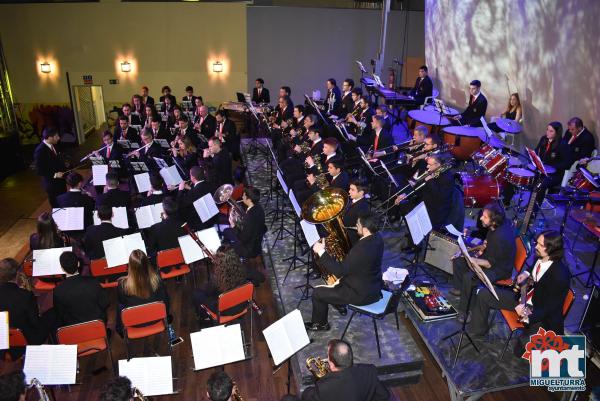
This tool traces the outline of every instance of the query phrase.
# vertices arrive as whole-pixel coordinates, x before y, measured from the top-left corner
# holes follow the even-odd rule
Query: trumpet
[[[319,357],[312,357],[312,356],[306,359],[306,365],[308,369],[313,375],[316,381],[322,378],[329,372],[329,367],[326,359],[322,359]]]

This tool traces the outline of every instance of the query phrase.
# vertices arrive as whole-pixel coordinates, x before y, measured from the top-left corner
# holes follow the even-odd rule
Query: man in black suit
[[[368,186],[358,180],[352,180],[349,185],[349,191],[350,201],[343,217],[343,222],[345,227],[355,227],[358,219],[358,216],[369,211],[369,205],[367,200],[365,197],[365,193]],[[359,236],[355,230],[348,230],[348,234],[350,241],[353,245],[359,240]]]
[[[349,78],[344,80],[342,87],[342,99],[341,97],[342,108],[340,116],[345,118],[347,114],[351,113],[354,110],[355,102],[353,99],[352,92],[354,88],[354,81]]]
[[[232,167],[232,161],[231,156],[227,150],[222,148],[221,141],[216,137],[214,137],[209,140],[208,149],[204,149],[204,161],[208,163],[214,172],[215,184],[216,188],[226,183],[233,184]]]
[[[216,112],[215,116],[217,124],[215,135],[220,139],[232,156],[233,160],[240,160],[240,138],[236,131],[236,126],[234,122],[228,119],[225,110],[220,110]]]
[[[375,110],[375,114],[382,117],[383,119],[383,129],[390,132],[390,134],[392,133],[393,129],[393,121],[391,115],[390,115],[388,106],[385,104],[381,104],[377,105]]]
[[[106,173],[106,185],[104,193],[99,194],[96,198],[96,205],[98,208],[103,205],[110,207],[125,207],[129,208],[131,205],[131,197],[128,191],[119,190],[119,179],[117,174],[113,172]]]
[[[146,86],[142,86],[141,90],[141,94],[142,100],[145,105],[154,105],[154,98],[150,96],[149,95],[149,88]]]
[[[44,342],[48,335],[48,327],[39,315],[36,298],[32,292],[19,287],[16,282],[19,269],[19,265],[13,258],[7,258],[0,261],[0,311],[8,311],[9,315],[9,323],[11,328],[17,328],[22,331],[29,344],[40,344]]]
[[[154,173],[149,174],[150,178],[151,189],[146,195],[141,198],[140,202],[140,206],[145,206],[157,204],[162,202],[165,197],[164,190],[164,181],[162,177],[159,173],[154,172]]]
[[[264,80],[261,78],[257,78],[255,82],[255,88],[253,88],[252,98],[252,102],[256,104],[266,103],[270,103],[270,99],[269,90],[266,88],[264,88]]]
[[[195,106],[195,100],[197,97],[193,94],[194,90],[192,86],[186,86],[185,90],[186,92],[186,96],[182,97],[182,102],[190,102],[189,110],[193,110]],[[202,99],[201,95],[199,98],[202,100]]]
[[[84,229],[93,224],[93,211],[95,206],[93,198],[86,193],[83,193],[81,188],[83,182],[83,178],[78,172],[70,172],[66,179],[67,185],[69,189],[66,193],[62,194],[57,197],[57,204],[59,208],[84,207]]]
[[[202,168],[198,166],[195,166],[190,169],[190,178],[192,185],[191,187],[185,182],[180,183],[177,198],[180,220],[187,222],[192,229],[198,230],[210,227],[210,220],[203,224],[192,203],[206,195],[211,193],[209,185],[205,180],[204,172]]]
[[[113,136],[115,140],[127,140],[131,142],[138,143],[140,142],[140,139],[138,131],[130,126],[129,127],[129,123],[128,118],[124,116],[120,116],[118,120],[118,124],[115,128]]]
[[[169,129],[167,129],[161,125],[161,124],[160,120],[156,119],[156,120],[153,119],[150,124],[150,128],[154,138],[159,139],[166,139],[169,143],[173,138],[173,137]]]
[[[327,168],[326,185],[342,189],[348,192],[349,182],[349,177],[347,172],[343,170],[343,161],[339,158],[334,158],[326,163]],[[299,204],[301,205],[313,194],[324,188],[323,183],[319,181],[318,176],[312,173],[312,170],[307,176],[306,180],[307,182],[307,189],[298,190],[298,192],[295,192]]]
[[[66,272],[66,279],[53,292],[53,307],[56,314],[55,328],[97,320],[101,320],[107,323],[107,311],[109,304],[109,300],[107,294],[94,276],[80,276],[80,262],[77,256],[72,252],[63,252],[60,256],[60,262],[61,268]]]
[[[326,114],[330,115],[341,116],[342,112],[341,93],[340,89],[337,86],[336,80],[333,78],[328,79],[326,84],[327,88],[327,92],[324,104]]]
[[[339,400],[350,401],[387,401],[391,398],[388,389],[379,381],[376,367],[371,364],[353,364],[353,352],[350,344],[342,340],[333,339],[328,342],[327,361],[329,372],[322,378],[317,381],[314,386],[308,387],[302,392],[301,401],[335,401]],[[285,396],[282,401],[298,400],[296,396]]]
[[[124,103],[121,110],[121,115],[127,118],[128,120],[129,125],[136,126],[140,126],[143,124],[142,121],[142,117],[139,113],[133,114],[131,109],[131,105],[128,103]]]
[[[216,129],[216,121],[215,117],[210,114],[207,106],[202,106],[197,117],[197,121],[194,125],[194,129],[200,133],[207,140],[214,136]]]
[[[120,161],[122,159],[124,151],[120,145],[114,141],[113,135],[109,130],[104,131],[102,139],[105,147],[98,151],[93,153],[96,155],[102,157],[107,164],[112,160],[116,160]]]
[[[34,152],[34,161],[36,172],[42,179],[42,184],[48,195],[49,202],[52,207],[58,207],[56,197],[66,191],[64,176],[63,178],[66,167],[57,150],[56,146],[60,140],[59,132],[54,128],[46,128],[43,132],[43,140],[36,148]]]
[[[107,205],[100,205],[97,210],[100,223],[99,225],[91,225],[86,229],[83,241],[83,245],[85,253],[90,260],[100,259],[105,257],[104,248],[102,242],[106,240],[122,236],[127,235],[128,231],[124,229],[116,227],[112,223],[113,214],[112,207]]]
[[[418,105],[422,105],[427,97],[431,97],[433,92],[433,84],[431,79],[428,75],[428,68],[426,65],[422,65],[419,69],[417,78],[414,86],[410,92],[410,96],[412,96],[415,100]]]
[[[455,121],[459,121],[461,125],[465,125],[469,126],[478,127],[482,126],[480,119],[481,117],[485,117],[488,102],[485,96],[481,92],[481,82],[478,80],[474,80],[470,82],[469,90],[470,96],[467,108],[460,114],[451,118]]]
[[[391,147],[394,143],[391,131],[386,127],[386,123],[384,117],[380,115],[376,115],[372,117],[372,123],[373,135],[371,144],[371,148],[373,152],[373,157],[381,159],[385,161],[389,159],[393,155],[394,151]]]
[[[381,298],[382,279],[381,264],[384,247],[383,239],[377,232],[379,228],[375,215],[368,213],[358,216],[356,227],[358,234],[361,238],[351,249],[342,262],[338,261],[326,252],[324,240],[319,241],[313,245],[313,251],[319,255],[319,262],[323,269],[338,278],[339,282],[332,287],[326,286],[317,286],[312,293],[312,316],[311,321],[305,324],[307,329],[313,331],[322,331],[331,329],[327,318],[329,304],[333,305],[342,315],[346,314],[345,304],[366,305],[375,302]]]
[[[183,223],[178,217],[178,206],[175,200],[171,198],[165,198],[162,203],[163,207],[163,220],[160,222],[155,224],[148,229],[148,249],[149,255],[155,257],[158,252],[179,247],[178,238],[186,235],[186,231],[182,227]]]
[[[535,250],[537,261],[527,270],[517,276],[517,282],[523,285],[526,280],[532,280],[525,304],[516,299],[512,290],[500,288],[495,289],[499,299],[497,301],[487,288],[480,289],[475,298],[473,309],[473,318],[469,327],[472,337],[476,341],[481,341],[489,329],[488,322],[489,309],[514,309],[520,317],[527,317],[528,321],[515,348],[515,353],[521,356],[524,351],[523,346],[529,341],[529,337],[537,332],[541,326],[546,330],[551,330],[560,335],[564,333],[564,325],[563,304],[569,290],[570,280],[570,272],[568,268],[562,261],[564,252],[562,235],[554,230],[546,230],[537,236]]]
[[[581,119],[577,117],[573,117],[568,121],[567,130],[563,139],[563,143],[566,144],[570,155],[569,160],[569,167],[576,161],[585,158],[589,158],[595,148],[595,139],[593,134],[586,128],[585,128]]]
[[[151,129],[144,129],[141,136],[142,141],[142,145],[139,150],[134,151],[134,155],[137,157],[140,162],[144,162],[149,169],[155,170],[159,169],[157,164],[154,158],[163,158],[163,151],[161,145],[157,142],[155,142]]]
[[[290,109],[294,109],[294,104],[292,100],[291,99],[291,88],[288,86],[281,86],[279,90],[279,93],[278,98],[279,98],[283,97],[287,99],[288,103],[288,107],[290,107]]]

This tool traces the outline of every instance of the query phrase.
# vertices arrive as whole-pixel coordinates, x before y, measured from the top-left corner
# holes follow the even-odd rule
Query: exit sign
[[[109,79],[109,84],[114,85],[119,84],[119,80],[117,79]]]
[[[92,75],[84,75],[82,76],[84,85],[92,85],[93,83]]]

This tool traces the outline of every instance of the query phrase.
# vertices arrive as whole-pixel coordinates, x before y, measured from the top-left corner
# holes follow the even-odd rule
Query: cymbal
[[[485,134],[484,128],[479,127],[461,126],[451,126],[443,128],[443,131],[447,133],[459,136],[474,137],[484,138]]]
[[[513,134],[517,134],[521,132],[522,130],[522,126],[516,121],[509,119],[504,118],[500,118],[495,121],[495,122],[497,126],[505,132],[508,133]]]
[[[487,143],[491,146],[497,149],[502,149],[506,147],[506,144],[501,140],[498,138],[494,136],[490,136],[488,137],[488,141]]]
[[[556,173],[556,168],[547,164],[544,164],[544,167],[546,171],[548,174],[552,174]],[[528,169],[535,172],[538,169],[531,163],[529,163],[527,167],[528,167]]]

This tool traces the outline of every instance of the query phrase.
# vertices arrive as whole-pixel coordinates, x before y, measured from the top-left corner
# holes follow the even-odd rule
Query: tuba
[[[245,210],[236,202],[231,200],[231,196],[233,192],[234,188],[231,184],[224,184],[215,191],[213,196],[214,202],[218,205],[225,203],[229,204],[231,208],[229,213],[235,223],[236,227],[242,229],[242,223],[244,218],[246,214]]]
[[[329,234],[325,241],[327,252],[337,260],[342,261],[350,250],[351,244],[342,220],[342,215],[345,210],[348,203],[349,196],[347,192],[340,188],[332,187],[328,187],[319,191],[306,200],[302,206],[302,218],[313,224],[321,224],[325,227]],[[321,268],[321,273],[328,285],[332,285],[339,281],[337,277]]]
[[[308,369],[313,375],[316,381],[322,378],[329,372],[329,367],[326,361],[318,357],[310,357],[306,359],[306,365]]]

